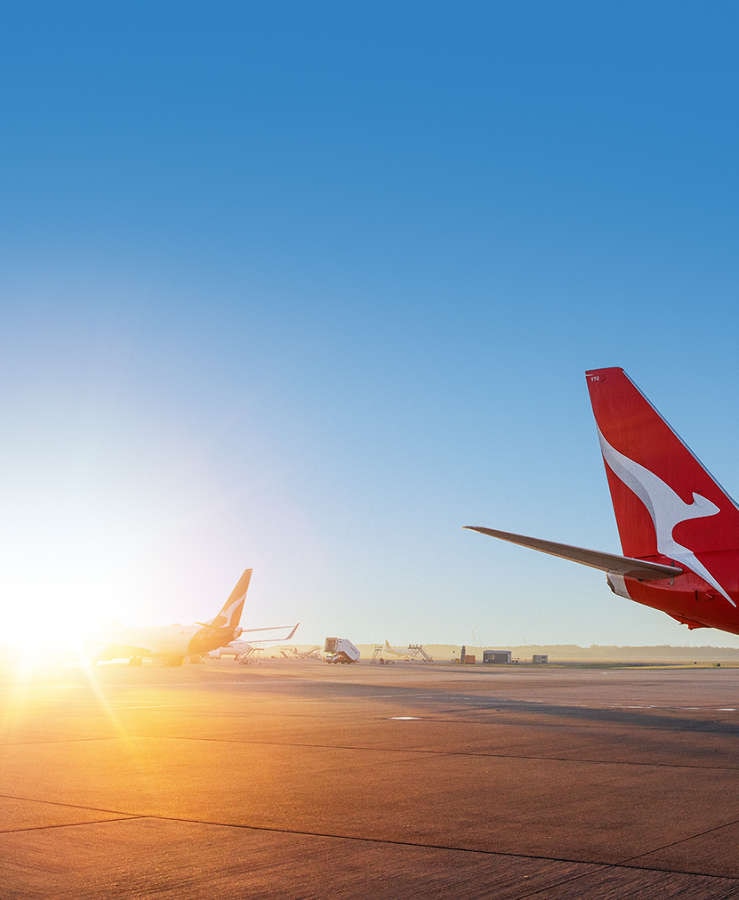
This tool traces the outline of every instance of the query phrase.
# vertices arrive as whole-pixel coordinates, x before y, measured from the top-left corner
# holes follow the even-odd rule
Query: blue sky
[[[622,4],[607,11],[590,4],[376,4],[358,11],[347,4],[199,5],[155,3],[112,10],[95,5],[41,5],[5,13],[0,48],[2,105],[1,232],[3,467],[3,592],[24,612],[32,603],[52,623],[60,608],[123,621],[193,621],[213,612],[246,565],[256,569],[246,619],[255,625],[301,620],[304,643],[338,632],[359,641],[480,643],[739,644],[739,639],[713,631],[690,633],[664,615],[610,595],[601,574],[461,531],[462,524],[483,524],[617,552],[619,547],[582,372],[589,368],[622,364],[732,494],[739,494],[736,454],[738,158],[736,12],[732,5]]]

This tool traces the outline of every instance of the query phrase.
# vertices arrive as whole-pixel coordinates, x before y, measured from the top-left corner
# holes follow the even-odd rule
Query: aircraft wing
[[[682,568],[583,548],[478,526],[464,526],[464,528],[507,541],[610,573],[643,581],[648,581],[672,578],[683,573]]]
[[[291,639],[294,635],[300,623],[296,623],[293,625],[269,626],[242,629],[241,635],[249,644],[260,643],[282,642]],[[246,637],[245,636],[260,632],[280,632],[271,636],[266,636],[258,638]],[[286,634],[283,632],[290,632]]]

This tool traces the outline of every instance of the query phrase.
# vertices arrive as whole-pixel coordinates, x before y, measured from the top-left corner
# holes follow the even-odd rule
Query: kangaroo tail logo
[[[604,459],[610,469],[643,503],[650,515],[655,529],[657,546],[660,553],[679,562],[713,586],[733,607],[737,606],[726,591],[690,549],[678,543],[673,536],[673,529],[683,521],[714,516],[721,511],[713,502],[699,494],[693,493],[692,503],[685,503],[675,491],[651,471],[622,454],[609,444],[598,429],[599,439]]]

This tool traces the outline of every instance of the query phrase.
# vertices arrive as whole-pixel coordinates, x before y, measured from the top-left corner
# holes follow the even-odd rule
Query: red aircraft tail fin
[[[228,626],[233,629],[236,629],[240,621],[253,570],[250,568],[245,570],[226,601],[217,616],[208,623],[209,626],[218,627],[223,627]]]
[[[613,593],[662,611],[691,628],[714,627],[739,635],[739,508],[627,376],[621,368],[604,368],[585,372],[624,556],[612,554],[480,526],[464,526],[481,533],[605,571]]]
[[[600,440],[611,495],[623,551],[626,556],[676,562],[692,570],[710,582],[714,581],[699,558],[716,551],[739,548],[739,508],[629,378],[620,367],[586,371],[586,379]]]

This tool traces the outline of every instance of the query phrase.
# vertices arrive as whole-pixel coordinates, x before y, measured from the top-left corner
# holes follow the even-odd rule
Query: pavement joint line
[[[342,745],[282,742],[227,738],[182,736],[169,735],[160,737],[148,735],[128,736],[137,739],[145,739],[218,743],[227,743],[250,744],[261,746],[294,747],[323,750],[335,750],[369,752],[402,753],[431,756],[506,759],[517,759],[529,761],[546,761],[593,765],[608,765],[678,769],[695,769],[701,771],[733,771],[739,769],[739,765],[712,765],[679,764],[660,762],[647,762],[564,757],[556,756],[534,756],[517,754],[493,753],[474,751],[442,751],[431,748],[407,748],[352,746]]]
[[[173,816],[137,814],[130,818],[143,819],[148,818],[157,820],[218,827],[222,827],[312,837],[405,847],[475,854],[541,861],[559,862],[594,866],[603,869],[617,869],[621,868],[645,871],[708,877],[739,882],[735,876],[675,869],[670,869],[644,865],[632,865],[622,862],[614,862],[532,854],[459,846],[355,835],[293,829],[277,826],[230,823]]]
[[[0,834],[11,834],[34,830],[54,829],[150,819],[158,821],[238,829],[377,844],[475,854],[541,861],[559,862],[595,866],[602,869],[621,868],[699,876],[739,881],[736,877],[678,869],[670,869],[644,865],[633,865],[629,862],[664,848],[658,848],[622,861],[614,862],[524,853],[386,838],[286,828],[281,826],[259,825],[147,813],[108,809],[4,794],[0,794],[0,798],[47,804],[59,807],[115,814],[116,818],[85,822],[77,822],[0,831]],[[734,824],[737,820],[711,828],[682,840],[688,840]],[[680,840],[664,846],[668,847],[684,842]]]
[[[637,869],[641,871],[660,873],[671,875],[684,875],[688,877],[699,877],[720,879],[726,881],[734,882],[738,880],[733,876],[729,876],[706,873],[685,872],[681,870],[675,870],[657,869],[645,867],[626,866],[617,863],[596,866],[594,871],[584,872],[564,878],[558,882],[547,885],[524,894],[520,895],[521,900],[546,893],[566,885],[571,885],[585,878],[589,878],[599,872],[607,872],[608,870],[624,868],[629,869]]]
[[[29,797],[12,794],[0,793],[0,799],[12,800],[24,802],[42,804],[69,809],[80,810],[84,810],[109,814],[126,818],[141,818],[143,814],[137,813],[132,813],[118,809],[110,809],[87,805]],[[84,823],[68,823],[71,824],[86,824]]]
[[[87,825],[101,825],[115,822],[139,820],[147,817],[134,814],[124,814],[114,818],[110,818],[77,822],[70,822],[42,825],[37,825],[14,828],[0,828],[0,835],[9,835],[19,833],[24,833],[34,831],[43,831]]]
[[[462,718],[454,713],[483,712],[525,716],[538,710],[530,707],[523,709],[501,703],[501,706],[479,705],[473,707],[466,703],[463,707],[444,710],[445,716],[430,714],[424,710],[424,720],[433,723],[457,725],[461,722],[475,725],[516,726],[521,725],[520,721],[511,722],[498,718],[486,720]],[[611,724],[609,719],[596,717],[592,723],[583,721],[562,723],[548,721],[538,722],[536,728],[592,728],[596,725],[600,728]],[[708,718],[695,720],[701,727],[692,729],[698,731],[727,731],[732,734],[739,733],[739,728],[732,722]],[[305,719],[313,719],[315,713],[293,710],[279,713],[271,713],[273,717]],[[191,705],[163,705],[161,709],[171,713],[178,712],[195,713],[199,710]],[[586,709],[595,712],[620,711],[618,710],[637,711],[629,707],[604,707],[573,707],[578,710]],[[213,716],[219,718],[248,718],[248,714],[238,715],[214,712]],[[725,711],[725,709],[703,707],[693,709],[704,714]],[[112,703],[114,710],[123,714],[132,710],[133,707]],[[660,716],[658,724],[671,724],[677,720],[671,716]],[[662,707],[656,711],[686,711],[688,707]],[[318,700],[307,699],[298,701],[302,709]],[[336,718],[342,718],[346,713],[342,710]],[[371,718],[385,719],[386,715],[379,715]],[[574,708],[570,707],[556,707],[565,710]],[[708,725],[715,726],[709,730],[704,727]],[[202,707],[210,711],[211,706]]]
[[[485,720],[475,719],[465,719],[460,716],[448,719],[435,719],[428,717],[428,721],[486,725],[519,725],[524,723],[528,715],[543,711],[506,708],[497,709],[484,706],[465,706],[463,713],[478,712],[501,713],[508,716],[521,716],[520,720],[507,722],[496,719]],[[542,728],[551,727],[560,728],[567,727],[592,728],[621,723],[616,719],[611,719],[605,715],[598,715],[604,712],[604,708],[586,707],[588,711],[595,714],[588,717],[588,721],[577,723],[571,722],[572,713],[567,709],[556,708],[553,714],[569,720],[565,722],[538,722],[536,727]],[[693,719],[689,732],[739,735],[739,727],[735,723],[713,718]],[[672,731],[680,730],[677,725],[685,720],[670,716],[656,716],[652,710],[652,719],[648,722],[645,718],[637,723],[642,727],[651,730]],[[444,710],[448,714],[453,714],[455,710]],[[620,710],[612,709],[615,713]]]
[[[425,716],[424,721],[442,724],[491,726],[502,727],[519,727],[529,723],[528,710],[507,709],[498,709],[486,707],[474,707],[472,711],[500,712],[510,717],[519,715],[520,718],[505,720],[498,718],[493,719],[467,718],[458,715],[453,718]],[[601,729],[618,723],[605,719],[601,719],[596,716],[587,721],[573,721],[561,722],[543,721],[534,723],[537,729],[561,729],[591,731],[595,728]],[[693,727],[689,729],[690,733],[729,735],[739,735],[739,725],[710,718],[708,719],[696,719]],[[674,725],[679,720],[669,716],[659,717],[659,722],[638,722],[639,725],[646,728],[676,731],[681,730]],[[453,714],[455,710],[445,710],[446,715]],[[463,712],[470,712],[470,707],[465,707]]]
[[[631,862],[661,851],[710,834],[717,831],[739,824],[739,817],[732,820],[719,824],[707,829],[673,841],[628,858],[622,861],[623,865]]]
[[[96,742],[126,740],[119,735],[108,735],[97,737],[71,738],[45,739],[33,739],[13,741],[1,741],[0,746],[5,747],[39,746],[60,744]]]

